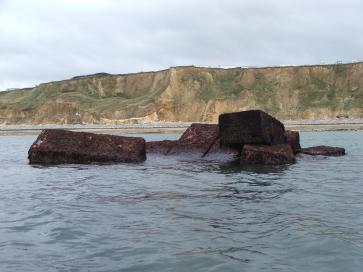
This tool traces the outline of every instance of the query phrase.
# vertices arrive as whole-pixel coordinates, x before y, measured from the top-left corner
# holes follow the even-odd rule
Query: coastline
[[[193,122],[154,122],[152,123],[122,125],[101,125],[89,124],[67,125],[48,124],[46,125],[0,125],[0,135],[31,135],[38,134],[45,129],[65,129],[75,131],[84,131],[98,133],[106,133],[111,134],[115,133],[120,134],[132,134],[155,133],[182,133]],[[299,131],[330,131],[363,130],[363,119],[355,119],[353,120],[292,120],[282,121],[287,129]]]

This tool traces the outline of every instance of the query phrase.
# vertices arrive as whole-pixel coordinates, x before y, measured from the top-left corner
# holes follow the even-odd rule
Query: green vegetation
[[[217,99],[221,99],[232,98],[236,97],[244,90],[244,86],[238,82],[238,78],[241,74],[241,70],[233,73],[224,75],[214,75],[212,82],[208,81],[204,78],[197,78],[201,86],[199,94],[200,98],[205,101]],[[195,80],[196,76],[194,74],[193,79]]]
[[[76,112],[83,114],[87,113],[98,118],[105,116],[118,119],[144,116],[156,111],[160,108],[159,102],[165,100],[169,106],[166,109],[170,116],[175,116],[176,120],[188,120],[199,121],[194,118],[205,115],[206,105],[217,100],[220,104],[216,111],[229,111],[232,104],[237,109],[251,105],[256,108],[261,108],[273,114],[283,116],[288,113],[292,116],[298,116],[306,112],[318,112],[322,110],[328,112],[344,112],[348,114],[352,112],[362,112],[363,98],[363,63],[350,65],[340,64],[325,66],[314,66],[283,68],[241,69],[213,69],[190,67],[181,68],[152,73],[144,73],[129,75],[118,75],[101,74],[79,77],[69,80],[43,84],[31,89],[22,89],[4,92],[0,92],[0,111],[1,117],[9,122],[28,122],[28,120],[46,120],[50,118],[58,119]],[[54,112],[55,116],[46,116],[47,112]]]
[[[345,64],[338,63],[334,65],[333,64],[333,68],[336,74],[345,75],[347,71],[347,65]]]

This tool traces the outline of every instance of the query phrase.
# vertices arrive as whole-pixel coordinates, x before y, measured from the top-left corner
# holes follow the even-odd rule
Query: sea
[[[301,143],[304,147],[321,144],[345,147],[348,155],[341,157],[323,157],[299,156],[296,164],[272,167],[260,166],[241,166],[234,164],[188,158],[150,155],[144,163],[138,164],[41,166],[28,164],[27,151],[37,136],[0,136],[0,272],[22,271],[31,272],[74,271],[253,271],[335,271],[340,272],[363,271],[363,131],[338,131],[333,132],[301,132]],[[177,139],[180,134],[141,134],[146,140]]]

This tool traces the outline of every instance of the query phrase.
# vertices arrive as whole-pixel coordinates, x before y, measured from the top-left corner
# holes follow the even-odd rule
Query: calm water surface
[[[348,153],[346,157],[328,158],[313,158],[301,157],[295,165],[280,167],[237,167],[229,165],[220,165],[207,161],[196,162],[168,157],[149,157],[144,164],[96,165],[73,165],[46,167],[27,165],[27,151],[36,136],[0,136],[0,271],[156,271],[363,271],[363,132],[315,132],[301,134],[302,145],[326,144],[346,147]],[[142,135],[147,139],[176,139],[180,135]]]

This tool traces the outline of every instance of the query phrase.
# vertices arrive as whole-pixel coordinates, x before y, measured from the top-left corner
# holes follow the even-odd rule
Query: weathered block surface
[[[208,152],[211,147],[218,138],[219,133],[218,129],[218,125],[214,124],[204,124],[194,123],[186,130],[177,142],[177,144],[167,153],[173,155],[181,154],[185,154],[187,153],[196,155],[201,157]]]
[[[38,137],[31,147],[28,153],[29,162],[32,164],[51,164],[74,163],[111,162],[140,162],[145,161],[146,157],[145,148],[145,140],[142,138],[97,134],[82,132],[75,132],[63,130],[44,130]]]
[[[239,159],[240,152],[241,152],[240,148],[236,148],[228,146],[226,146],[222,144],[220,138],[218,138],[211,147],[208,151],[208,152],[204,154],[204,158],[213,160],[224,161],[233,161]]]
[[[154,154],[171,155],[187,157],[193,159],[199,159],[204,158],[210,160],[221,161],[225,162],[230,161],[237,160],[241,149],[237,149],[225,146],[220,143],[218,125],[214,124],[202,124],[194,123],[189,127],[177,141],[167,141],[169,140],[162,141],[146,142],[147,154]]]
[[[333,156],[341,156],[345,155],[345,148],[326,146],[313,146],[315,147],[303,148],[302,147],[302,152],[303,154],[314,155]]]
[[[287,130],[285,132],[285,136],[288,144],[290,144],[293,150],[294,154],[301,152],[301,148],[300,141],[299,132]]]
[[[242,149],[240,163],[243,164],[250,164],[273,165],[278,165],[295,163],[296,161],[292,148],[289,144],[282,144],[270,146],[266,145],[254,145],[246,144]]]
[[[279,121],[261,110],[251,110],[249,111],[244,111],[240,112],[223,114],[219,116],[219,131],[222,143],[226,145],[236,145],[251,144],[270,145],[281,144],[286,143],[286,139],[284,133],[285,132],[284,125]]]
[[[146,142],[146,151],[147,153],[160,154],[166,155],[178,142],[179,141],[166,140],[162,140],[164,141],[154,141]]]
[[[179,140],[179,144],[204,146],[215,140],[218,136],[219,134],[218,125],[216,124],[207,124],[193,123],[182,135]]]

